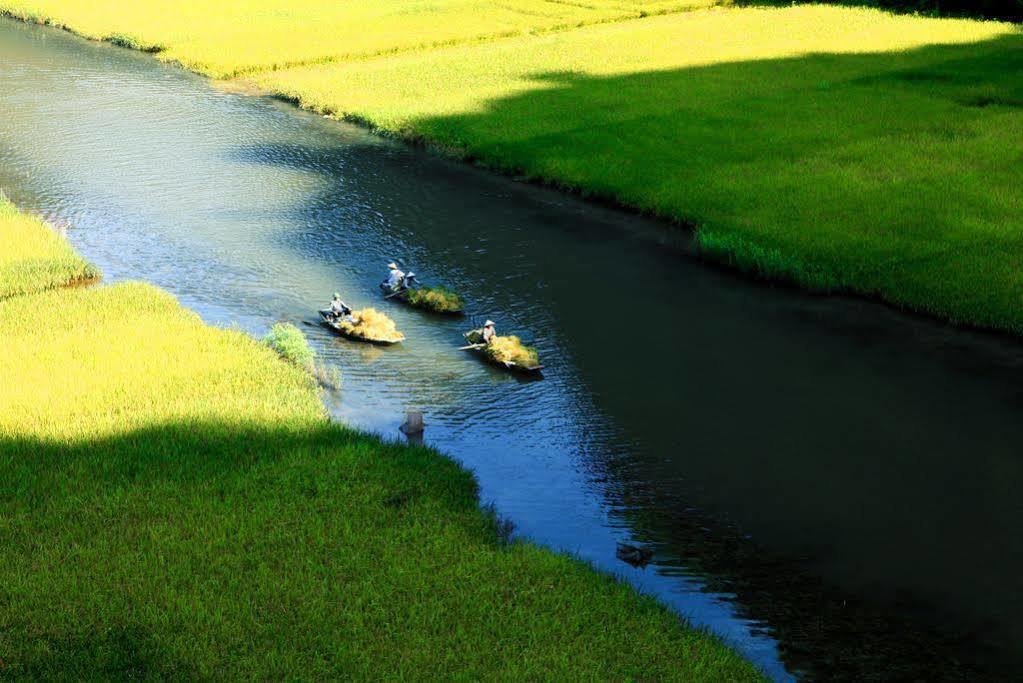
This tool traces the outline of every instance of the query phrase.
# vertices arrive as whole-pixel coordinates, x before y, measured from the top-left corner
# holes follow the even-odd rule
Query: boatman
[[[418,285],[415,273],[410,271],[404,277],[402,281],[401,287],[404,289],[408,289],[413,287],[413,285]]]
[[[351,315],[352,309],[342,301],[340,294],[336,292],[333,296],[330,306],[330,312],[333,318],[336,320],[345,318]]]
[[[397,266],[394,262],[388,263],[389,274],[385,284],[393,291],[397,291],[402,285],[405,275]]]
[[[482,333],[482,336],[484,343],[490,345],[497,336],[495,324],[492,320],[487,320],[484,325]]]

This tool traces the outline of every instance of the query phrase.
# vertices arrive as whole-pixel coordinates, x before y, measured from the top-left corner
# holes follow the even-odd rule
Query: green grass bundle
[[[407,299],[410,305],[427,310],[440,313],[457,313],[464,310],[464,302],[456,292],[442,286],[436,287],[425,287],[418,289],[411,289],[407,291]]]

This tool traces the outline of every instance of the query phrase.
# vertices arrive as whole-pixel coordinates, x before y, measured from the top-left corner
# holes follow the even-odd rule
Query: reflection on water
[[[388,349],[340,341],[316,325],[305,328],[321,355],[344,370],[344,391],[327,403],[342,419],[396,438],[406,410],[424,411],[427,440],[475,470],[485,496],[528,537],[596,562],[720,634],[778,680],[805,671],[834,678],[948,672],[951,656],[1009,658],[1023,641],[1023,556],[1019,409],[1023,353],[1012,343],[915,321],[870,303],[818,298],[746,282],[693,261],[685,237],[647,221],[447,163],[269,100],[217,92],[200,79],[116,48],[85,43],[53,31],[3,22],[0,31],[0,183],[17,202],[72,226],[68,237],[112,279],[142,278],[164,286],[209,321],[262,333],[276,320],[308,322],[336,289],[355,306],[376,305],[392,316],[410,341]],[[487,316],[536,344],[549,370],[539,383],[506,375],[458,351],[462,331]],[[471,302],[468,320],[433,317],[380,301],[376,286],[392,258],[413,267],[423,281],[451,284]],[[631,568],[615,558],[616,541],[648,543],[657,553],[647,570]]]

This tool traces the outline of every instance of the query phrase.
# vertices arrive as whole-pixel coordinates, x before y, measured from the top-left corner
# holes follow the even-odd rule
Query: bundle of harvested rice
[[[458,294],[447,288],[441,286],[437,287],[426,287],[408,290],[407,299],[410,305],[439,313],[454,313],[461,312],[464,308],[464,303]]]
[[[496,361],[503,363],[512,363],[527,368],[536,368],[539,364],[538,353],[534,348],[524,345],[518,336],[496,336],[485,349],[487,354]]]
[[[397,330],[395,324],[389,317],[373,308],[366,308],[352,313],[352,321],[344,320],[338,321],[338,326],[348,334],[372,341],[389,342],[398,342],[404,340],[405,336]]]

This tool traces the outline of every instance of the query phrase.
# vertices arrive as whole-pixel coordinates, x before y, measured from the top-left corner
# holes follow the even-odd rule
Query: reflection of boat
[[[496,358],[488,352],[487,344],[482,342],[482,334],[481,330],[473,330],[463,334],[469,345],[462,347],[462,350],[472,351],[491,364],[511,371],[528,375],[539,376],[542,374],[543,366],[539,364],[533,365],[525,365],[509,361],[503,361]]]
[[[381,283],[380,287],[386,299],[402,302],[411,307],[433,313],[444,315],[464,315],[464,304],[461,298],[454,292],[443,287],[423,287],[416,289],[403,288],[395,292],[385,283]],[[435,297],[429,297],[432,293]]]
[[[392,345],[400,342],[405,339],[404,335],[397,333],[395,337],[388,339],[367,337],[357,332],[357,327],[350,325],[344,325],[335,320],[333,316],[329,310],[320,310],[319,313],[322,319],[324,325],[328,327],[343,337],[356,341],[364,342],[377,345],[386,346]]]

